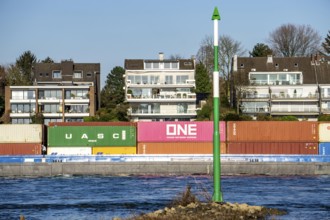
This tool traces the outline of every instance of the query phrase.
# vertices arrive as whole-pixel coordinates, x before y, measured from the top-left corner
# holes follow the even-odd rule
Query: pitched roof
[[[297,71],[302,72],[303,76],[303,84],[330,84],[330,58],[326,56],[315,55],[317,56],[305,57],[238,57],[236,65],[237,71],[240,75],[244,75],[247,80],[249,73],[253,68],[255,72],[282,72],[289,71],[287,72]],[[235,65],[235,62],[232,63]]]

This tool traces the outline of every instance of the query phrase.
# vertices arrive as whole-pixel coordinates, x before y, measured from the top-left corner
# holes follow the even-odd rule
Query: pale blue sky
[[[266,43],[269,33],[283,24],[311,25],[321,36],[323,41],[330,29],[330,0],[221,0],[116,0],[0,0],[0,65],[6,65],[12,63],[25,51],[30,50],[40,61],[48,56],[57,62],[66,59],[72,59],[76,62],[101,63],[101,80],[103,86],[107,75],[116,66],[124,66],[124,59],[157,59],[159,52],[164,52],[165,58],[177,54],[184,58],[189,58],[197,53],[203,39],[207,36],[213,36],[213,23],[211,19],[214,7],[218,7],[221,18],[219,25],[219,35],[227,35],[240,42],[246,51],[251,51],[256,43]]]

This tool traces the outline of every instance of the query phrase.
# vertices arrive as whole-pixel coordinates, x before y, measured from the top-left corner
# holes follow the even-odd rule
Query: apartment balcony
[[[64,116],[67,117],[73,118],[76,117],[83,118],[81,117],[86,117],[90,116],[89,113],[79,112],[68,112],[70,113],[65,113]]]
[[[330,114],[330,108],[321,108],[321,113],[326,114]]]
[[[127,114],[133,117],[145,116],[150,117],[155,117],[174,116],[186,116],[193,117],[197,115],[196,110],[197,109],[188,109],[185,111],[180,111],[162,110],[163,111],[157,110],[152,110],[148,111],[147,109],[129,109]]]
[[[328,94],[321,94],[321,101],[330,101],[330,95]]]
[[[137,102],[135,103],[144,102],[195,102],[196,100],[196,94],[194,93],[186,93],[179,92],[175,93],[162,93],[149,96],[145,95],[138,96],[134,96],[128,93],[126,97],[128,102]]]
[[[300,105],[298,106],[272,106],[271,109],[271,114],[276,115],[293,115],[291,114],[298,115],[314,115],[319,114],[319,107],[315,106],[306,106]]]
[[[268,93],[266,94],[243,94],[241,100],[242,101],[269,101],[270,97],[270,94]]]
[[[286,93],[282,92],[284,93],[272,93],[271,96],[271,100],[274,101],[300,101],[298,102],[305,101],[318,101],[319,97],[319,94],[317,93],[311,94],[313,93],[303,94],[290,94]]]
[[[67,104],[71,103],[74,104],[87,104],[91,101],[87,98],[79,97],[71,97],[70,99],[66,99],[63,101]]]
[[[62,103],[62,98],[50,97],[46,97],[48,98],[40,97],[42,98],[38,99],[38,103],[41,104],[55,103],[53,104],[57,103]]]
[[[10,103],[16,103],[25,104],[32,103],[36,103],[36,100],[34,99],[10,99]]]
[[[127,88],[133,88],[131,87],[138,88],[178,88],[176,87],[185,88],[190,88],[195,87],[195,80],[186,80],[185,82],[179,83],[175,83],[162,81],[152,82],[131,82],[131,80],[127,80],[126,83]]]
[[[266,114],[269,113],[269,109],[268,107],[264,108],[265,107],[248,108],[244,107],[240,107],[241,112],[244,113],[253,113],[258,114],[258,113],[262,114]]]

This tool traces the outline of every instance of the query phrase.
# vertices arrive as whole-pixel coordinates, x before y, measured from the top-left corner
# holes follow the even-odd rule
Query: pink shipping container
[[[137,138],[138,142],[213,142],[213,121],[197,121],[199,122],[181,121],[176,122],[137,122]],[[220,136],[220,141],[225,143],[226,137],[225,122],[219,122]]]

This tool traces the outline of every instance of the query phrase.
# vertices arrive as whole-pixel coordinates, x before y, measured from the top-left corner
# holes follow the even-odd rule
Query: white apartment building
[[[245,81],[245,85],[236,88],[236,101],[239,105],[240,111],[255,118],[259,114],[265,114],[273,116],[277,116],[292,115],[298,117],[299,119],[316,120],[320,114],[330,114],[330,62],[323,57],[316,56],[311,58],[305,57],[297,57],[275,58],[269,56],[267,57],[233,58],[233,65],[232,72],[234,78],[239,76]]]
[[[164,59],[164,53],[159,53],[159,59],[153,59],[149,60],[143,59],[125,59],[125,88],[126,100],[130,106],[128,114],[131,118],[131,121],[188,121],[196,119],[196,95],[194,91],[195,87],[195,59],[178,59],[172,60],[168,59]]]

